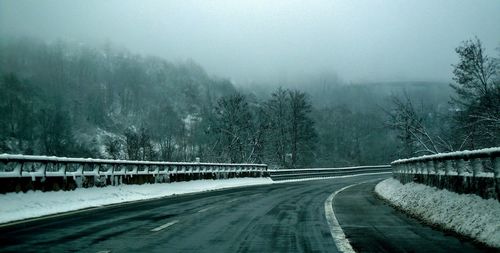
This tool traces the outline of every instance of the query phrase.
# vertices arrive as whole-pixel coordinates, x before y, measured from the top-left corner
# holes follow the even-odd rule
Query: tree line
[[[112,45],[96,47],[62,41],[46,42],[28,38],[3,38],[0,45],[0,153],[13,153],[140,160],[184,161],[231,162],[266,163],[272,166],[292,168],[317,166],[323,167],[383,164],[398,158],[443,151],[476,148],[499,145],[498,109],[499,103],[498,67],[496,59],[487,57],[478,40],[465,42],[456,50],[461,58],[455,69],[455,82],[450,89],[447,84],[414,82],[352,84],[342,84],[334,75],[300,80],[295,84],[285,84],[286,88],[235,87],[229,80],[208,75],[200,66],[191,61],[173,63],[160,58],[137,55]]]
[[[241,93],[227,80],[208,76],[201,67],[192,62],[172,63],[153,57],[143,57],[108,45],[100,48],[96,48],[59,41],[50,43],[25,38],[2,41],[0,49],[0,64],[2,72],[0,80],[0,111],[3,116],[0,120],[0,152],[65,156],[100,157],[119,159],[183,161],[192,161],[198,157],[205,161],[261,163],[270,162],[279,166],[294,167],[307,165],[313,160],[315,131],[310,115],[311,105],[308,96],[299,90],[277,89],[268,100]]]

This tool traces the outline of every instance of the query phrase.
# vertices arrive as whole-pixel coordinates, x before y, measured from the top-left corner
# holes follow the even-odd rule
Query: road
[[[171,197],[97,209],[24,223],[0,228],[0,251],[5,252],[338,252],[325,217],[325,200],[334,192],[346,186],[369,180],[373,181],[349,188],[341,192],[333,199],[335,215],[354,248],[364,252],[446,252],[483,252],[489,250],[468,242],[462,242],[453,236],[426,227],[398,212],[374,197],[372,190],[375,183],[388,175],[371,175],[356,177],[287,183],[232,189]]]

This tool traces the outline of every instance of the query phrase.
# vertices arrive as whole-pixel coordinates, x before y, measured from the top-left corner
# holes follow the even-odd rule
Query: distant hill
[[[151,132],[152,136],[175,132],[176,143],[180,142],[182,127],[168,127],[165,122],[185,122],[197,117],[205,110],[209,110],[219,97],[233,93],[237,91],[229,80],[211,77],[198,65],[192,61],[173,63],[159,58],[142,56],[108,45],[97,47],[60,41],[48,43],[39,40],[27,38],[4,39],[0,43],[0,89],[6,92],[0,92],[0,111],[4,115],[0,121],[2,128],[8,130],[0,132],[0,152],[35,154],[87,156],[107,156],[102,147],[108,137],[125,138],[123,134],[128,130],[137,131],[144,128]]]

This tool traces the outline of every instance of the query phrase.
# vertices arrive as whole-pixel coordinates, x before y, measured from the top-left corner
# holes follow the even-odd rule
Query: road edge
[[[418,221],[422,224],[443,232],[449,233],[461,240],[469,241],[474,244],[478,246],[483,247],[489,250],[497,251],[500,247],[493,244],[496,240],[491,240],[489,241],[482,238],[477,237],[477,234],[471,233],[468,231],[460,231],[455,228],[445,225],[449,222],[431,220],[428,216],[426,217],[420,213],[413,211],[407,206],[384,195],[375,188],[373,191],[376,197],[397,211],[410,217]],[[423,185],[424,187],[437,188],[429,186]],[[447,191],[447,190],[438,189],[438,191]],[[448,191],[452,194],[459,194],[452,192]],[[379,182],[379,184],[385,181],[386,180]],[[442,202],[437,204],[442,205]],[[377,184],[375,187],[379,186]]]
[[[340,225],[333,209],[333,201],[336,196],[341,192],[347,189],[361,184],[368,183],[373,181],[382,180],[381,177],[377,179],[373,179],[353,184],[344,187],[336,191],[329,196],[326,200],[324,204],[325,212],[325,217],[329,226],[330,232],[336,246],[339,251],[345,253],[354,253],[356,252],[352,247],[343,230]]]
[[[15,220],[3,223],[0,223],[0,229],[3,229],[7,227],[14,226],[26,223],[35,222],[54,218],[67,216],[75,214],[98,210],[102,209],[113,208],[129,205],[152,201],[156,201],[164,199],[194,195],[212,192],[224,191],[239,188],[254,187],[258,187],[264,185],[269,185],[274,184],[273,180],[272,183],[257,184],[253,185],[244,185],[224,187],[216,189],[211,189],[193,192],[173,194],[151,198],[134,200],[114,203],[97,206],[93,206],[69,211],[61,212],[34,217],[23,219]]]

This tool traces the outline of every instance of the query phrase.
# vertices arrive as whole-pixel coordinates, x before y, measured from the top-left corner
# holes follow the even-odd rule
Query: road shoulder
[[[333,201],[333,208],[339,222],[353,248],[358,252],[494,252],[494,249],[475,244],[470,241],[460,239],[448,233],[436,230],[428,226],[422,224],[417,220],[410,217],[400,212],[376,197],[373,191],[374,187],[378,182],[370,182],[351,187],[339,193]]]

